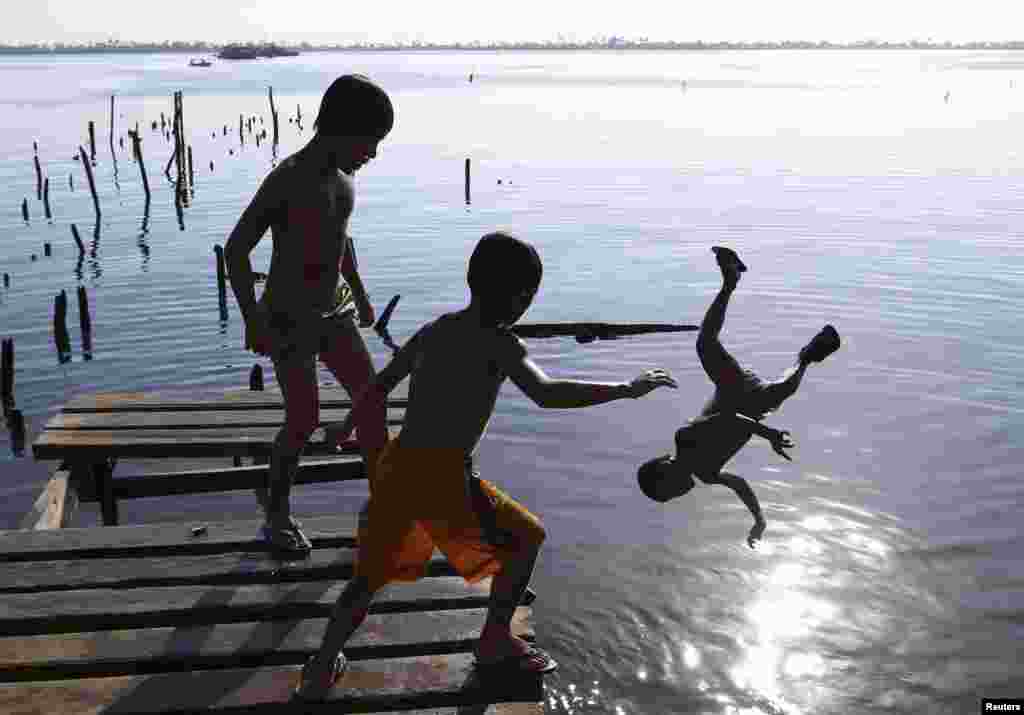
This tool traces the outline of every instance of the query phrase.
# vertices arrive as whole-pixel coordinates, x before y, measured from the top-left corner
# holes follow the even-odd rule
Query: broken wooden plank
[[[44,599],[38,594],[0,594],[0,632],[9,636],[167,626],[192,626],[204,623],[220,623],[326,617],[347,583],[341,580],[228,586],[183,586],[164,588],[94,589],[48,592]],[[469,585],[460,577],[430,577],[415,582],[392,584],[377,596],[370,611],[379,613],[485,607],[487,603],[489,579]],[[288,569],[291,562],[282,562],[282,570]]]
[[[114,589],[209,585],[273,583],[351,578],[356,554],[355,547],[315,548],[305,559],[288,561],[286,566],[262,543],[255,543],[249,551],[235,553],[105,558],[28,561],[0,564],[0,594],[52,593],[59,591],[99,588]],[[431,576],[451,576],[457,574],[443,557],[437,556],[428,563],[427,574]]]
[[[483,677],[475,670],[473,656],[467,653],[350,661],[346,670],[322,703],[295,702],[292,695],[300,676],[300,665],[240,668],[51,681],[0,685],[0,711],[45,715],[152,715],[156,713],[194,713],[262,712],[303,713],[443,708],[514,702],[537,704],[543,699],[542,677],[504,673],[499,677]]]
[[[112,431],[100,430],[45,430],[32,445],[35,459],[64,459],[69,462],[99,460],[112,457],[122,459],[159,457],[200,458],[242,456],[269,456],[277,427],[236,429],[180,430],[141,429]],[[358,454],[358,445],[354,442],[346,442],[339,453],[324,445],[322,435],[315,436],[302,453],[308,455]],[[396,438],[401,430],[399,426],[389,426],[388,431],[391,438]]]
[[[157,672],[294,663],[301,662],[318,650],[329,619],[311,619],[195,626],[127,629],[111,631],[0,638],[0,682],[20,682],[87,677],[103,677]],[[395,614],[370,614],[344,647],[347,657],[356,660],[472,651],[476,644],[486,617],[486,608]],[[534,640],[529,608],[518,608],[511,623],[514,635]]]
[[[80,395],[67,402],[61,409],[65,412],[154,411],[187,411],[192,410],[207,411],[215,404],[217,410],[240,410],[281,409],[284,400],[278,388],[259,391],[244,390],[225,391],[204,390],[100,393]],[[351,409],[351,399],[346,391],[339,387],[320,387],[320,409]],[[406,379],[390,394],[387,404],[394,407],[407,407],[408,379]]]
[[[143,524],[100,528],[65,528],[57,531],[35,532],[16,530],[0,531],[0,563],[46,559],[97,558],[214,554],[259,548],[260,540],[258,535],[262,520],[239,520],[223,522],[198,521]],[[317,548],[353,545],[357,526],[357,515],[353,513],[309,518],[300,516],[304,531]],[[206,532],[200,537],[192,537],[194,527],[206,527]]]
[[[60,529],[71,522],[79,502],[79,491],[77,487],[77,481],[72,478],[71,470],[59,467],[48,480],[32,508],[21,521],[21,529],[32,530],[47,530]]]

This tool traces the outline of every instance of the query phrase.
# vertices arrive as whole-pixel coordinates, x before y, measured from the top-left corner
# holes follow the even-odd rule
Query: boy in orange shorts
[[[480,239],[470,259],[467,277],[473,298],[464,310],[446,314],[420,328],[354,402],[353,408],[342,425],[328,429],[327,440],[335,444],[346,439],[365,410],[380,410],[390,390],[410,374],[409,400],[401,435],[387,444],[370,476],[368,519],[360,522],[356,571],[335,605],[319,651],[304,666],[297,696],[306,699],[323,699],[346,664],[341,649],[365,617],[375,592],[389,582],[421,578],[435,545],[443,551],[454,568],[470,582],[493,575],[488,615],[475,651],[478,669],[490,670],[496,667],[534,673],[550,672],[558,666],[548,654],[511,634],[510,622],[527,586],[546,532],[537,517],[486,480],[480,479],[473,466],[473,455],[491,417],[501,385],[507,376],[540,407],[576,408],[645,395],[659,386],[678,386],[664,370],[650,370],[628,383],[604,383],[551,379],[527,357],[526,345],[507,329],[529,308],[541,281],[542,264],[534,247],[505,233],[491,233]]]

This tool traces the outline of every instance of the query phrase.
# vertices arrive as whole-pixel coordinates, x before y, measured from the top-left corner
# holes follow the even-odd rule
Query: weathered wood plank
[[[264,464],[245,467],[230,467],[215,469],[145,474],[141,476],[118,476],[113,481],[112,487],[114,498],[119,499],[250,490],[265,483],[270,468]],[[301,464],[295,478],[294,484],[302,485],[366,479],[366,472],[362,459],[358,457]],[[79,496],[82,502],[95,502],[97,498],[94,489],[83,489]]]
[[[543,697],[541,677],[532,676],[479,677],[469,653],[389,659],[353,660],[323,703],[308,704],[295,701],[292,696],[300,676],[300,665],[212,670],[0,685],[0,711],[28,715],[100,715],[249,712],[254,713],[304,713],[443,708],[502,702],[540,703]]]
[[[32,445],[35,459],[96,460],[111,457],[124,459],[165,457],[198,458],[241,456],[269,456],[277,430],[274,426],[261,428],[190,430],[172,430],[144,429],[111,431],[101,430],[52,430],[43,432]],[[325,447],[321,430],[306,447],[303,453],[307,455],[324,455],[334,453]],[[341,454],[358,454],[358,447],[353,441],[344,445]],[[392,439],[398,436],[401,427],[391,425],[388,430]]]
[[[193,626],[202,624],[326,617],[346,584],[344,580],[228,586],[184,586],[165,588],[96,589],[48,592],[44,598],[37,594],[0,594],[0,632],[11,636],[82,631],[169,626]],[[432,577],[409,583],[398,583],[381,590],[370,611],[379,613],[485,607],[489,580],[469,585],[461,577]]]
[[[132,557],[213,554],[258,549],[260,544],[258,533],[262,520],[239,520],[224,522],[196,521],[131,525],[101,528],[65,528],[57,531],[35,532],[16,530],[0,531],[0,562],[52,559]],[[353,546],[358,517],[353,513],[306,518],[299,515],[304,531],[316,548]],[[206,526],[206,533],[198,537],[192,537],[192,528]]]
[[[167,410],[158,412],[148,411],[84,412],[58,413],[45,424],[45,430],[110,430],[143,428],[156,429],[199,429],[268,427],[280,427],[284,420],[284,411],[280,408],[272,410],[218,410],[214,404],[206,410],[175,411]],[[321,409],[319,427],[344,420],[350,411],[347,407],[334,409]],[[404,417],[405,408],[395,407],[387,411],[388,424],[401,424]]]
[[[283,561],[273,556],[263,544],[254,544],[254,550],[241,553],[190,555],[148,556],[139,558],[107,558],[31,561],[0,564],[0,594],[29,593],[47,593],[94,588],[123,589],[127,588],[274,583],[351,578],[356,553],[354,548],[315,548],[306,559]],[[451,576],[457,574],[443,557],[437,556],[429,563],[428,574],[434,576]]]
[[[70,469],[58,468],[48,480],[32,508],[21,521],[20,528],[30,530],[50,530],[62,528],[70,523],[79,503],[79,495],[77,487],[77,480],[73,479]]]
[[[282,397],[279,389],[268,389],[264,391],[252,391],[247,389],[225,391],[207,390],[100,393],[80,395],[67,402],[62,409],[67,412],[152,411],[168,411],[209,410],[213,403],[218,410],[240,409],[244,410],[265,409],[281,409]],[[347,409],[351,407],[351,398],[342,387],[319,387],[321,409],[342,408]],[[388,404],[397,407],[406,407],[409,379],[405,379],[389,396]]]
[[[170,628],[129,629],[99,632],[0,638],[0,682],[50,680],[78,677],[100,677],[184,670],[300,663],[319,648],[328,618]],[[472,651],[485,621],[486,608],[399,614],[370,614],[346,645],[345,654],[354,660]],[[533,640],[529,608],[519,607],[511,624],[515,635]]]

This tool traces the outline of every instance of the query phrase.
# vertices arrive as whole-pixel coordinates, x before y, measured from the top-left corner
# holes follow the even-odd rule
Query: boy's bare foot
[[[731,288],[735,288],[738,282],[741,273],[746,271],[747,267],[739,258],[735,251],[726,247],[718,246],[713,246],[712,250],[715,254],[716,260],[722,273],[724,283]]]

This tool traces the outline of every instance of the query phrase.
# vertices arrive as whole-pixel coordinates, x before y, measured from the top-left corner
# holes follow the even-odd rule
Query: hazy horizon
[[[1019,39],[1024,17],[1020,4],[1001,0],[980,0],[968,6],[936,7],[922,0],[909,0],[899,3],[865,0],[857,5],[829,6],[804,0],[781,0],[771,5],[729,0],[692,12],[682,7],[641,0],[626,7],[608,7],[571,0],[555,3],[530,0],[488,6],[486,13],[465,0],[428,5],[398,0],[382,12],[374,6],[353,6],[319,0],[309,0],[298,8],[268,0],[250,0],[242,6],[187,0],[168,6],[158,21],[126,0],[97,0],[88,4],[66,0],[43,0],[22,6],[0,27],[0,44],[131,42],[164,42],[166,38],[195,36],[199,26],[204,36],[190,41],[217,44],[243,41],[317,44],[414,43],[588,42],[605,36],[659,42],[734,42],[825,41],[838,44],[865,41],[890,42],[1005,42]]]

